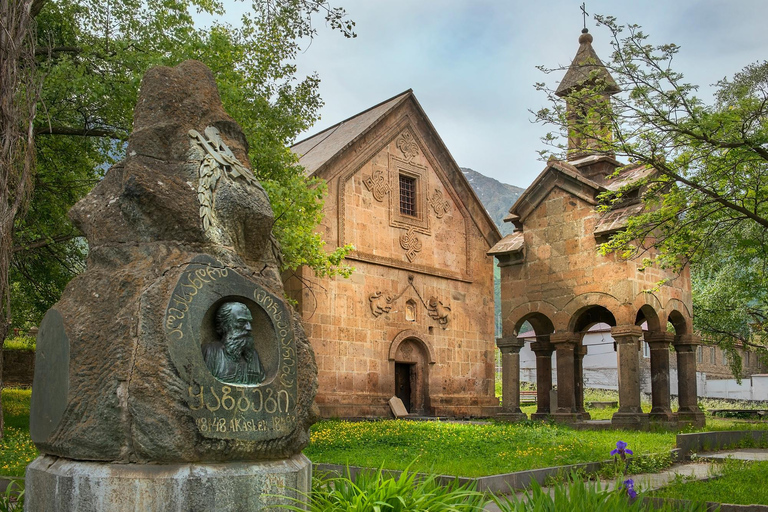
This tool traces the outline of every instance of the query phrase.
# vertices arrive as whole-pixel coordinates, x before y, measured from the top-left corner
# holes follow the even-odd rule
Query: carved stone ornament
[[[413,262],[418,252],[420,252],[422,248],[422,244],[415,235],[414,228],[409,228],[407,232],[402,234],[399,239],[401,247],[406,251],[406,255],[410,263]]]
[[[436,297],[430,297],[427,303],[427,309],[429,316],[438,322],[443,329],[446,328],[449,321],[449,315],[451,310],[450,306],[446,305]]]
[[[232,179],[241,178],[250,184],[256,186],[263,191],[261,184],[256,180],[251,171],[242,165],[221,138],[219,130],[209,125],[204,131],[205,137],[194,129],[188,131],[193,141],[205,150],[206,154],[199,168],[198,199],[200,206],[199,214],[203,224],[204,231],[208,232],[215,223],[215,219],[213,211],[213,203],[216,186],[224,170],[224,175]]]
[[[383,292],[379,291],[369,296],[370,307],[374,317],[378,317],[383,314],[391,312],[392,306],[393,298],[389,295],[381,297]]]
[[[408,131],[404,131],[399,137],[396,142],[396,146],[403,154],[405,159],[410,162],[414,158],[419,155],[419,149],[418,145],[413,138],[412,134]]]
[[[444,215],[450,211],[450,204],[447,200],[443,198],[442,192],[438,189],[435,189],[433,194],[428,198],[428,203],[433,209],[437,218],[439,219],[443,217]]]
[[[396,301],[402,297],[408,289],[412,289],[421,302],[423,306],[427,311],[429,317],[436,321],[440,325],[442,329],[447,329],[451,308],[436,297],[432,296],[425,302],[418,290],[414,284],[414,275],[408,275],[408,284],[400,292],[395,295],[384,295],[382,291],[378,291],[370,295],[369,298],[373,315],[377,318],[384,313],[389,313]],[[409,299],[407,304],[418,304],[413,299]]]
[[[372,192],[373,196],[377,201],[382,202],[390,191],[390,187],[382,171],[377,169],[372,172],[372,175],[364,178],[363,182],[367,189]]]

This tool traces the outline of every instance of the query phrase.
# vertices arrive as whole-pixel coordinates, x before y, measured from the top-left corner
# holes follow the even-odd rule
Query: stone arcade
[[[221,511],[265,510],[285,501],[272,495],[309,491],[312,464],[300,452],[308,442],[308,429],[316,415],[312,410],[317,381],[314,357],[299,320],[284,301],[276,246],[271,236],[272,212],[266,194],[249,169],[246,143],[240,127],[223,110],[212,74],[202,63],[188,61],[174,68],[150,69],[142,82],[126,159],[112,167],[99,185],[70,211],[71,218],[87,237],[90,248],[87,270],[68,285],[60,301],[44,316],[39,335],[29,431],[41,454],[27,469],[26,511],[124,511],[127,502],[136,510]]]
[[[642,269],[642,261],[599,255],[597,246],[626,225],[626,219],[642,209],[640,180],[656,171],[642,166],[624,166],[616,177],[611,175],[622,165],[611,156],[600,152],[593,139],[576,137],[578,130],[571,130],[567,161],[550,160],[540,175],[515,203],[505,221],[514,223],[516,231],[503,239],[488,253],[497,257],[501,271],[503,337],[496,342],[503,355],[503,412],[512,419],[525,418],[519,407],[519,352],[523,342],[518,336],[525,321],[533,327],[536,341],[530,345],[536,356],[538,411],[531,416],[573,422],[589,418],[583,407],[582,360],[585,354],[582,336],[595,323],[610,324],[617,351],[619,374],[619,409],[611,421],[614,426],[643,428],[650,421],[671,425],[682,423],[703,425],[704,415],[697,405],[695,349],[700,340],[692,331],[692,307],[690,278],[687,268],[680,276],[654,267]],[[609,102],[618,87],[591,47],[592,37],[585,29],[579,39],[579,50],[556,93],[566,99],[570,122],[583,123],[581,107],[569,95],[599,79],[603,86],[601,101]],[[651,346],[652,410],[648,416],[640,408],[639,353],[641,337]],[[596,211],[599,193],[628,186],[627,200],[602,215]],[[670,344],[677,354],[679,410],[674,414],[670,406],[669,360]],[[557,410],[550,407],[553,352],[557,359]],[[598,133],[611,134],[607,125],[593,127]],[[670,282],[654,290],[657,282],[669,278]],[[674,326],[674,333],[666,331],[668,322]]]

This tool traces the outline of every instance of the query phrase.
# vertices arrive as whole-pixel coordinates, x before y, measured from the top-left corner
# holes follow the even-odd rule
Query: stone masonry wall
[[[600,255],[597,250],[598,243],[593,234],[598,215],[593,205],[558,188],[554,188],[524,222],[525,255],[523,263],[502,268],[502,282],[515,282],[514,286],[502,286],[502,313],[506,332],[513,332],[515,322],[527,312],[539,309],[553,320],[556,330],[566,330],[573,315],[581,306],[597,304],[604,306],[615,316],[618,324],[634,324],[638,308],[648,302],[661,314],[664,330],[667,316],[674,308],[685,309],[691,304],[690,283],[686,272],[680,279],[657,268],[640,269],[640,260],[622,260],[617,254]],[[644,291],[651,290],[663,277],[672,277],[672,286],[664,286],[650,294]]]

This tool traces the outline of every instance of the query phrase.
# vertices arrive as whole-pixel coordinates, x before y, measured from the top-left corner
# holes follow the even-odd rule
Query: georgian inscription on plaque
[[[185,400],[199,432],[206,437],[252,440],[267,440],[287,435],[295,428],[297,391],[296,349],[290,313],[283,301],[259,285],[208,257],[200,257],[182,272],[167,307],[164,326],[172,359],[180,375],[188,384]]]

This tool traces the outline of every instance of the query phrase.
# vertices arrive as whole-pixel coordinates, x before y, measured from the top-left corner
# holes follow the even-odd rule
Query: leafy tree
[[[544,83],[536,86],[547,93],[552,106],[536,112],[537,120],[558,126],[562,135],[592,141],[591,151],[653,168],[658,172],[644,180],[645,211],[630,220],[627,228],[601,247],[604,252],[617,251],[626,257],[644,257],[647,262],[678,270],[691,264],[693,278],[695,327],[707,338],[732,353],[731,361],[738,361],[737,345],[760,351],[766,357],[768,301],[766,296],[768,251],[768,62],[749,65],[732,78],[718,81],[713,102],[707,103],[696,95],[698,87],[685,81],[683,75],[671,67],[679,47],[673,44],[652,45],[638,25],[619,25],[613,17],[595,16],[610,34],[613,54],[605,66],[621,90],[610,102],[593,101],[612,87],[593,70],[589,87],[574,93],[573,99],[587,106],[589,118],[606,120],[612,130],[595,130],[593,123],[567,123],[566,105]],[[605,207],[624,200],[627,189],[604,197]],[[564,150],[555,134],[547,134],[545,142]]]
[[[276,218],[275,233],[283,248],[285,269],[309,264],[318,274],[350,273],[342,261],[350,247],[326,251],[321,236],[313,231],[321,217],[325,183],[307,177],[286,145],[317,120],[320,106],[317,75],[298,80],[292,61],[303,44],[317,34],[314,22],[319,17],[347,37],[354,37],[354,24],[342,9],[325,0],[253,0],[251,12],[244,14],[238,27],[215,22],[210,28],[197,28],[194,23],[194,13],[224,14],[224,3],[218,0],[193,0],[169,3],[161,0],[37,0],[44,4],[36,17],[36,77],[42,85],[33,141],[37,156],[34,193],[27,216],[16,216],[11,275],[13,294],[14,326],[33,326],[58,297],[69,279],[82,268],[87,247],[66,218],[66,211],[95,185],[109,166],[121,157],[132,125],[132,116],[142,75],[153,65],[174,65],[192,57],[211,67],[217,80],[225,109],[241,124],[249,143],[254,171],[270,195]]]

